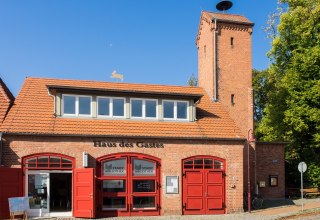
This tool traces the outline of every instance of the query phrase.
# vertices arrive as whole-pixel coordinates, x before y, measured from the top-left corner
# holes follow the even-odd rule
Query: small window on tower
[[[234,105],[235,103],[235,98],[234,94],[231,94],[231,104]]]
[[[206,58],[206,44],[204,47],[204,55]]]
[[[234,39],[235,38],[231,37],[230,42],[231,46],[235,45],[234,44]]]

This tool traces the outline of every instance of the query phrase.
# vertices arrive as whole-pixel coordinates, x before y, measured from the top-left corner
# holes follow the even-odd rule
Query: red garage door
[[[225,191],[224,168],[224,162],[222,159],[206,156],[196,157],[185,159],[183,162],[183,214],[225,214]]]
[[[9,211],[8,198],[13,197],[20,197],[23,195],[22,188],[22,169],[20,168],[0,168],[0,219],[10,218],[9,217]]]

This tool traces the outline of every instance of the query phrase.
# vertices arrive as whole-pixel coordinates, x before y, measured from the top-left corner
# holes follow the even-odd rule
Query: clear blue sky
[[[18,93],[26,76],[93,80],[104,81],[118,81],[110,77],[112,70],[124,74],[124,82],[181,85],[186,85],[188,79],[192,73],[197,75],[197,50],[195,41],[201,10],[216,11],[215,6],[218,0],[27,0],[0,0],[0,76],[6,83],[15,96]],[[270,41],[262,29],[265,25],[269,14],[276,10],[276,0],[233,0],[234,6],[228,13],[240,14],[245,16],[255,23],[253,35],[253,68],[264,69],[269,65],[269,59],[265,56],[270,48]]]

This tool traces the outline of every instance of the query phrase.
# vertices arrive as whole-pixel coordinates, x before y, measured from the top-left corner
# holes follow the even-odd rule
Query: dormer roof
[[[29,135],[43,135],[66,136],[109,137],[142,138],[190,139],[212,139],[245,140],[240,131],[221,104],[212,102],[204,90],[199,87],[140,84],[120,83],[89,81],[40,78],[26,78],[23,86],[14,104],[0,129],[1,132],[12,134]],[[106,95],[111,90],[115,92],[131,91],[131,97],[138,93],[172,95],[185,96],[188,98],[197,97],[198,101],[196,111],[198,121],[192,122],[166,121],[155,121],[120,119],[76,118],[55,117],[54,113],[54,98],[48,94],[48,88],[74,88],[89,92],[94,90],[105,91]]]

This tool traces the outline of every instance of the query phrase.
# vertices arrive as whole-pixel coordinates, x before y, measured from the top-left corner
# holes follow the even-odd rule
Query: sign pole
[[[303,172],[301,172],[301,194],[302,208],[302,212],[304,209],[303,196]]]
[[[300,162],[298,165],[298,170],[300,171],[301,175],[301,200],[302,205],[301,207],[303,212],[304,208],[303,193],[303,173],[307,170],[307,166],[305,162]]]

